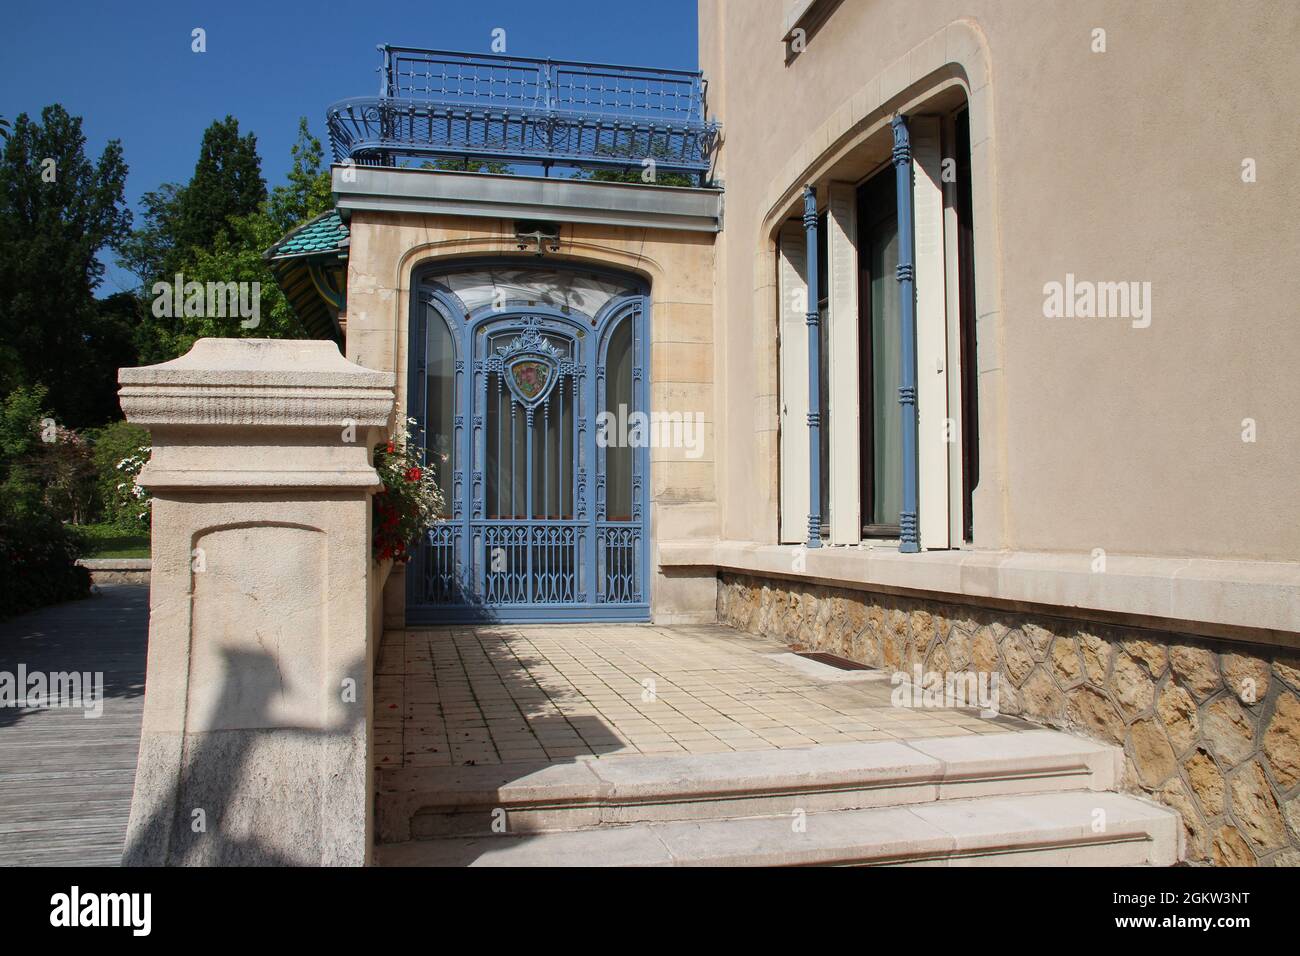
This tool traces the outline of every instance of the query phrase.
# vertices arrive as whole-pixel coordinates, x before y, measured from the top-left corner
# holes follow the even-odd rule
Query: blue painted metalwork
[[[328,107],[327,124],[336,161],[371,166],[396,166],[401,158],[462,158],[553,166],[638,168],[650,158],[659,170],[691,174],[703,185],[720,125],[707,119],[706,80],[697,72],[433,50],[383,45],[379,96],[345,99]]]
[[[910,135],[905,118],[900,115],[894,117],[891,124],[894,136],[893,159],[896,171],[899,242],[899,263],[897,269],[900,299],[900,370],[899,401],[902,420],[901,448],[903,473],[902,504],[900,515],[900,551],[910,553],[919,552],[918,506],[919,494],[915,290],[914,273],[913,174]]]
[[[618,276],[628,288],[591,315],[575,310],[510,300],[470,309],[434,272],[425,272],[412,293],[409,410],[429,461],[431,410],[426,405],[428,322],[446,322],[456,347],[455,397],[451,515],[435,526],[416,550],[407,572],[408,619],[420,623],[463,620],[649,620],[649,550],[645,522],[649,467],[649,447],[635,447],[632,457],[631,520],[611,519],[605,512],[605,450],[597,440],[596,414],[604,407],[604,380],[609,340],[625,321],[632,323],[634,409],[648,412],[648,291],[640,281]],[[523,260],[457,263],[454,271],[527,264]]]
[[[810,468],[810,497],[808,523],[808,548],[821,547],[820,479],[820,369],[820,327],[818,275],[818,224],[816,190],[811,184],[805,187],[803,222],[806,234],[807,311],[809,374],[809,409],[808,413]]]

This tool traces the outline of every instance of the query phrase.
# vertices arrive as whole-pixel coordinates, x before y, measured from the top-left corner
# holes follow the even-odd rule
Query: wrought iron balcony
[[[548,174],[552,166],[641,169],[647,159],[653,160],[656,170],[686,174],[703,184],[719,127],[707,119],[706,84],[701,73],[588,63],[430,50],[383,45],[380,95],[347,99],[329,106],[327,124],[336,161],[372,166],[395,166],[410,159],[462,159],[541,166]]]

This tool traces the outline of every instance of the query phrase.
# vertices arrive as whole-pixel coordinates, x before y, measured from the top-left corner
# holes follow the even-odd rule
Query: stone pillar
[[[260,864],[363,865],[369,860],[373,810],[371,771],[373,612],[383,582],[371,559],[371,495],[380,486],[370,453],[392,425],[394,375],[351,364],[331,342],[202,338],[187,355],[163,364],[119,371],[121,403],[128,420],[151,429],[153,453],[139,480],[153,493],[151,610],[143,729],[124,861],[126,865]]]

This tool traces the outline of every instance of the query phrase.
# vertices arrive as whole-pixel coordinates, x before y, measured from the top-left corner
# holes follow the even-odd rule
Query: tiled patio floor
[[[1008,732],[1026,725],[1004,718],[985,719],[972,710],[898,708],[890,705],[891,685],[886,674],[867,680],[833,680],[844,673],[827,668],[825,680],[784,663],[785,645],[722,627],[669,627],[626,625],[485,625],[388,632],[381,645],[376,708],[376,761],[379,768],[444,766],[631,754],[711,753],[878,740]]]

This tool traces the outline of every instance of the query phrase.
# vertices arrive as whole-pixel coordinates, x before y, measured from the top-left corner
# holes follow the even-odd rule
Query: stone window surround
[[[959,90],[965,96],[970,114],[972,181],[975,219],[986,224],[975,236],[976,277],[981,476],[973,499],[975,547],[1009,548],[1004,482],[1006,471],[1003,430],[1004,408],[1001,348],[1001,268],[993,168],[991,72],[986,38],[973,20],[961,19],[949,24],[901,56],[846,99],[821,126],[792,150],[791,157],[766,188],[765,215],[757,234],[754,261],[753,337],[759,348],[754,403],[763,412],[755,426],[757,446],[768,459],[766,470],[756,471],[753,493],[763,500],[769,523],[762,530],[762,541],[778,541],[779,485],[779,358],[777,347],[776,237],[784,220],[799,215],[803,185],[829,181],[836,166],[876,138],[889,136],[889,123],[894,113],[923,112],[935,100]]]
[[[943,594],[974,601],[1048,606],[1085,615],[1112,615],[1209,636],[1293,646],[1300,645],[1300,564],[1159,556],[1110,555],[1104,573],[1092,573],[1092,555],[1014,551],[1006,514],[1001,260],[996,195],[992,76],[987,39],[973,19],[958,19],[902,55],[845,100],[814,133],[795,146],[788,161],[767,187],[764,220],[755,238],[753,320],[754,341],[760,345],[754,400],[763,413],[756,425],[756,445],[769,461],[753,475],[752,493],[762,499],[768,520],[761,541],[660,541],[660,566],[699,571],[705,568],[824,581],[850,587],[928,595]],[[798,214],[803,184],[822,181],[847,156],[887,130],[892,114],[920,110],[954,86],[964,92],[970,113],[972,182],[975,219],[983,225],[975,234],[976,282],[981,476],[974,498],[974,548],[903,555],[886,548],[826,548],[805,552],[803,573],[791,572],[797,546],[777,546],[779,373],[776,336],[775,237],[785,219]]]

